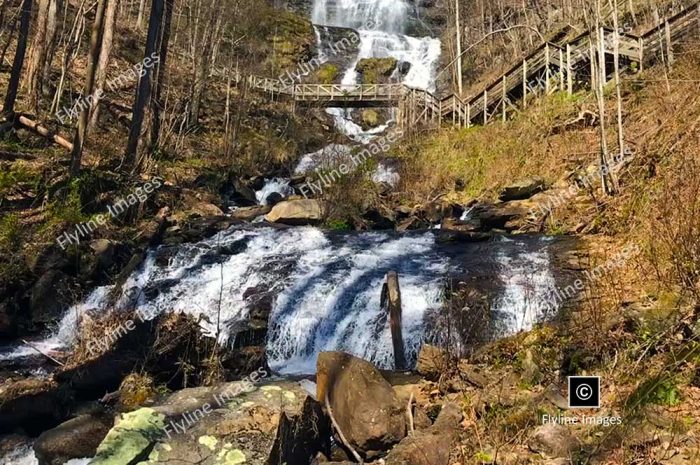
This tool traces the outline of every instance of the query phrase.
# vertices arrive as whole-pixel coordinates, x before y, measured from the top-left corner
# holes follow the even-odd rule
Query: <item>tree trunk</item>
[[[4,115],[12,115],[14,112],[18,88],[24,63],[28,36],[30,27],[33,0],[24,0],[22,6],[19,33],[17,46],[14,58],[10,77],[4,103],[3,109]]]
[[[27,73],[25,80],[25,87],[32,111],[37,112],[39,99],[42,88],[43,67],[46,60],[47,44],[47,29],[49,10],[51,0],[39,0],[35,22],[34,33],[31,45],[29,51],[29,55]]]
[[[102,36],[102,43],[97,68],[95,72],[95,97],[94,102],[91,108],[91,113],[88,131],[95,127],[99,118],[99,105],[107,77],[109,63],[112,49],[117,9],[119,0],[107,0],[104,22],[104,30]]]
[[[74,144],[71,159],[70,173],[72,177],[78,176],[81,167],[82,153],[87,132],[88,122],[95,86],[94,86],[96,67],[99,60],[104,28],[105,12],[107,0],[99,0],[91,35],[90,50],[86,72],[86,79],[84,91],[82,97],[82,107],[73,143]]]
[[[148,67],[144,67],[145,71],[138,84],[132,113],[132,123],[129,134],[125,156],[127,165],[133,175],[140,171],[144,158],[139,156],[139,140],[141,135],[144,118],[144,113],[151,96],[151,90],[152,70]],[[164,0],[153,0],[151,8],[145,53],[145,57],[153,57],[156,52],[159,40],[164,7]]]
[[[155,151],[160,144],[160,132],[162,124],[162,111],[164,107],[163,95],[168,51],[169,47],[171,26],[175,0],[165,0],[165,9],[163,21],[161,37],[159,41],[159,55],[160,59],[154,71],[154,88],[153,92],[154,96],[152,112],[150,146],[150,151]]]

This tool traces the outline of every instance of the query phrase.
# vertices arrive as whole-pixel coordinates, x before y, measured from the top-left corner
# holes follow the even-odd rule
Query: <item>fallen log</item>
[[[42,136],[50,139],[57,144],[69,151],[73,151],[73,144],[69,141],[61,136],[36,122],[31,120],[25,116],[20,115],[17,120],[18,124],[23,126]]]

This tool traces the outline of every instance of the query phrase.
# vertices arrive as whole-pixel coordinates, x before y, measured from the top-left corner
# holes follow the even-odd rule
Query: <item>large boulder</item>
[[[13,300],[8,299],[0,301],[0,338],[11,338],[15,336],[17,328],[17,307]]]
[[[267,205],[255,205],[257,206],[244,207],[238,208],[232,211],[230,215],[232,218],[245,221],[251,221],[260,216],[267,214],[272,210],[271,206]]]
[[[449,465],[450,454],[454,450],[459,433],[462,414],[458,406],[452,403],[445,403],[442,408],[435,423],[427,429],[415,432],[400,442],[387,456],[385,460],[385,465]]]
[[[406,408],[390,385],[382,376],[378,369],[369,362],[342,352],[323,352],[318,355],[317,366],[317,399],[324,404],[327,397],[338,425],[346,438],[363,457],[370,458],[398,443],[406,434]]]
[[[326,206],[322,201],[314,199],[301,199],[299,200],[290,200],[281,202],[274,206],[270,212],[265,216],[266,220],[272,223],[281,223],[291,225],[317,224],[325,218]]]
[[[545,190],[546,186],[545,180],[539,177],[532,177],[530,178],[524,179],[505,187],[499,194],[499,199],[502,201],[520,200],[529,198],[536,194]]]
[[[56,427],[41,434],[34,444],[34,451],[40,465],[62,465],[70,459],[91,457],[95,455],[97,448],[113,425],[113,419],[111,415],[98,414],[94,415],[86,414],[72,419]]]

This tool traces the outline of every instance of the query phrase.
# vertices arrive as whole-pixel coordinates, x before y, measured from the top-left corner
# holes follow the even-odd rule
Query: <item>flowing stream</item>
[[[205,334],[214,337],[218,332],[221,344],[232,345],[238,332],[245,328],[251,311],[261,301],[269,301],[267,354],[270,367],[280,374],[313,374],[317,353],[326,350],[343,350],[369,360],[383,368],[393,368],[393,352],[386,314],[380,309],[380,293],[387,271],[399,272],[403,310],[403,329],[408,359],[413,363],[423,341],[439,339],[440,328],[428,325],[442,309],[443,294],[449,277],[468,276],[488,283],[483,292],[494,295],[493,320],[485,329],[496,335],[506,335],[528,328],[547,315],[542,311],[554,292],[557,276],[550,263],[551,240],[536,237],[508,238],[477,244],[443,244],[436,240],[437,232],[428,231],[402,234],[381,232],[355,233],[327,232],[314,227],[280,228],[251,226],[231,228],[199,243],[160,247],[150,251],[143,265],[128,279],[116,304],[107,305],[112,286],[98,287],[84,301],[68,310],[53,335],[35,344],[45,350],[70,347],[76,335],[76,323],[84,314],[134,309],[153,316],[163,312],[181,312],[195,316]],[[0,354],[0,361],[32,356],[32,349],[21,346]]]

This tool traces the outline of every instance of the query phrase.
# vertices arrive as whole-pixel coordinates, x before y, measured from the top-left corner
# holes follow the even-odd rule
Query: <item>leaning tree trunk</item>
[[[127,165],[133,175],[137,173],[141,170],[144,158],[139,156],[139,140],[141,136],[145,110],[151,95],[151,86],[152,70],[148,67],[144,67],[144,73],[139,82],[136,93],[132,114],[132,122],[126,149],[125,157]],[[153,57],[158,45],[158,40],[160,35],[161,23],[163,18],[164,0],[153,0],[150,14],[145,53],[145,57]]]
[[[119,0],[107,0],[104,23],[104,30],[102,36],[102,43],[97,68],[95,72],[95,89],[94,102],[91,108],[91,113],[88,131],[95,127],[99,118],[99,108],[100,98],[106,82],[108,68],[112,50],[117,9]]]
[[[82,98],[87,100],[82,101],[83,104],[74,138],[74,145],[71,160],[70,173],[72,178],[79,173],[81,167],[82,153],[86,136],[91,103],[93,97],[94,89],[95,72],[99,58],[102,41],[102,36],[104,28],[105,11],[107,0],[99,0],[96,15],[91,34],[90,51],[88,65],[86,72],[86,79],[85,86]]]
[[[19,84],[24,63],[27,43],[31,19],[32,6],[33,0],[24,0],[22,6],[19,33],[17,46],[13,62],[10,79],[8,85],[3,108],[4,115],[14,115],[14,110]]]

